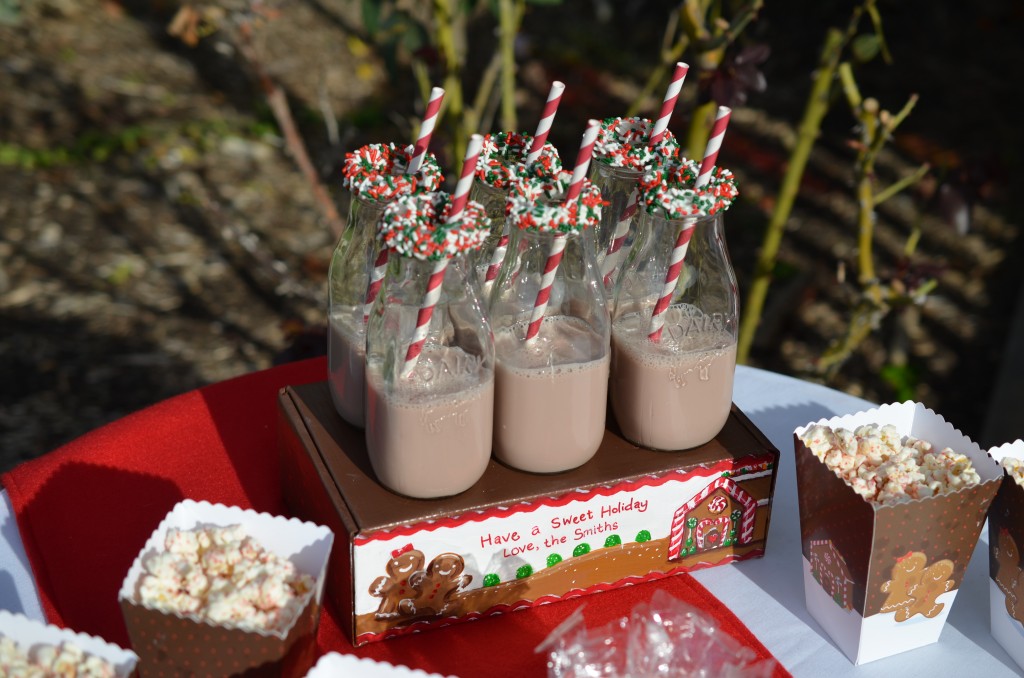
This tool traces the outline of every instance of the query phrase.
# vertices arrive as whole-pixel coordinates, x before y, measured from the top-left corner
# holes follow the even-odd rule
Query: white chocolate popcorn
[[[298,573],[293,563],[263,549],[258,542],[245,534],[241,525],[223,527],[208,527],[191,530],[169,530],[165,540],[166,551],[150,555],[143,562],[145,571],[138,588],[140,602],[164,611],[196,615],[214,623],[234,625],[246,629],[284,630],[303,608],[307,596],[313,589],[313,578]]]
[[[1000,463],[1009,476],[1019,485],[1024,486],[1024,460],[1012,457],[1004,457]]]
[[[819,425],[812,426],[801,438],[810,451],[865,499],[881,503],[893,503],[937,495],[977,484],[981,479],[968,457],[946,448],[936,453],[931,443],[909,436],[902,438],[894,426],[888,425],[882,427],[873,424],[860,426],[852,432],[841,428],[833,430],[828,427]]]
[[[58,646],[38,644],[27,651],[9,638],[0,636],[0,676],[8,676],[20,678],[74,678],[78,677],[97,678],[114,678],[116,673],[114,666],[102,658],[87,654],[78,647],[70,643],[63,643]]]

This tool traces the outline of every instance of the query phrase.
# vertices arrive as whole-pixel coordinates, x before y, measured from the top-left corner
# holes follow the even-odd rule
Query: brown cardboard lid
[[[363,430],[348,425],[335,413],[326,382],[285,388],[281,398],[289,398],[342,496],[346,498],[351,515],[360,531],[372,531],[499,506],[508,506],[537,497],[561,495],[568,491],[618,483],[647,475],[660,475],[673,470],[750,457],[768,457],[776,465],[779,452],[734,405],[723,429],[714,440],[698,448],[676,452],[654,451],[639,447],[623,439],[610,416],[603,442],[594,458],[577,469],[555,474],[533,474],[513,469],[492,459],[480,481],[463,493],[442,499],[413,499],[396,494],[377,482],[366,451]]]

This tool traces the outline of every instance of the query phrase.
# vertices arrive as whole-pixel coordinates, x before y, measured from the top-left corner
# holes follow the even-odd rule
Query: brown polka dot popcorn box
[[[1004,467],[1005,476],[989,512],[990,596],[991,631],[994,637],[1020,667],[1024,670],[1024,561],[1021,556],[1024,551],[1024,440],[1019,440],[990,450],[990,455]]]
[[[931,410],[918,403],[905,402],[805,425],[794,432],[806,604],[809,612],[853,663],[862,664],[938,641],[1002,476],[1001,468],[979,446]]]
[[[119,592],[119,601],[131,642],[140,659],[138,668],[140,676],[304,676],[317,659],[316,637],[329,555],[334,537],[329,529],[306,522],[218,504],[185,500],[177,504],[155,530],[132,565]]]
[[[22,615],[0,610],[0,676],[91,676],[106,678],[126,678],[133,675],[138,659],[135,653],[121,648],[98,637],[31,620]]]

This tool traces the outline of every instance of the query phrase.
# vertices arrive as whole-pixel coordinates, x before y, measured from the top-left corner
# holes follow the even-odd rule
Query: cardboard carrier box
[[[326,382],[283,389],[279,397],[281,468],[284,497],[295,516],[329,526],[336,535],[326,590],[343,616],[350,615],[349,636],[355,645],[435,627],[764,555],[779,452],[735,406],[723,430],[713,441],[695,449],[677,452],[651,451],[626,442],[616,431],[612,419],[596,457],[575,470],[547,475],[524,473],[491,460],[483,478],[464,493],[441,499],[412,499],[390,492],[376,481],[366,452],[363,431],[347,425],[334,411]]]

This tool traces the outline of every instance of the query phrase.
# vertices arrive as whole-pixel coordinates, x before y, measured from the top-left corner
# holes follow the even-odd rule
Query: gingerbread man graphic
[[[954,566],[951,560],[941,560],[926,568],[927,556],[921,552],[909,552],[903,556],[898,558],[892,569],[891,579],[882,584],[881,591],[888,595],[881,608],[883,612],[895,612],[895,622],[904,622],[919,613],[930,619],[939,614],[944,607],[944,603],[937,603],[937,597],[952,588],[953,582],[949,580],[953,573]]]
[[[370,596],[382,598],[375,616],[376,620],[387,620],[411,615],[414,608],[413,601],[418,597],[419,593],[414,582],[414,575],[421,574],[425,559],[423,553],[414,549],[410,543],[404,547],[392,552],[392,557],[385,567],[387,574],[376,578],[369,588]]]
[[[953,587],[954,582],[950,580],[954,569],[952,561],[948,560],[941,560],[926,568],[922,571],[920,581],[911,592],[915,599],[914,605],[909,608],[908,618],[920,613],[928,618],[934,618],[944,607],[944,603],[937,603],[937,597]]]
[[[997,585],[1006,597],[1005,604],[1008,613],[1015,619],[1024,623],[1024,605],[1020,605],[1024,597],[1024,571],[1022,571],[1019,550],[1009,531],[1004,528],[1000,530],[998,543],[995,549],[995,553],[998,566],[995,580]]]
[[[467,586],[472,581],[472,577],[463,573],[465,566],[462,556],[452,553],[445,553],[435,557],[428,566],[426,572],[415,573],[410,580],[419,593],[417,597],[412,603],[413,613],[417,615],[442,615],[449,606],[453,595]]]

